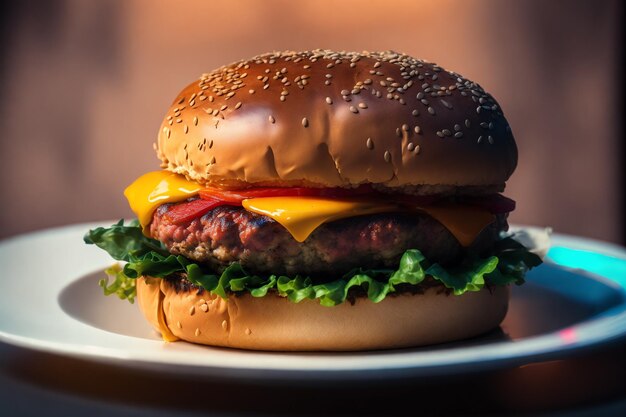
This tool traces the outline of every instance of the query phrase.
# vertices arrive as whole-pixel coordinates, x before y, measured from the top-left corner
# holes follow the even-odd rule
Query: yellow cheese
[[[388,202],[369,201],[363,198],[288,197],[265,197],[244,200],[242,204],[246,210],[271,217],[286,228],[298,242],[302,242],[321,224],[348,217],[392,211],[407,211],[406,206],[400,206],[392,201]],[[197,183],[186,180],[183,176],[165,171],[157,171],[145,174],[132,183],[124,192],[133,211],[137,216],[141,225],[145,228],[151,222],[153,213],[161,204],[179,202],[196,195],[203,187]],[[424,207],[416,206],[408,209],[426,213],[438,221],[450,231],[463,246],[469,246],[486,226],[495,220],[495,216],[487,211],[477,207],[448,204],[438,204]]]
[[[147,173],[141,176],[125,189],[124,193],[132,210],[137,216],[141,226],[145,228],[151,222],[153,212],[162,204],[182,201],[197,194],[199,190],[203,188],[199,184],[188,180],[183,176],[165,171],[156,171]]]
[[[417,209],[429,215],[446,227],[452,233],[462,246],[466,247],[470,246],[485,227],[495,221],[495,217],[492,213],[477,207],[454,204],[438,204],[433,206],[421,207],[417,207]]]
[[[316,197],[265,197],[243,200],[242,205],[246,210],[270,217],[285,227],[298,242],[302,242],[318,227],[324,223],[339,219],[361,215],[401,210],[396,204],[382,203],[360,199],[344,199]]]

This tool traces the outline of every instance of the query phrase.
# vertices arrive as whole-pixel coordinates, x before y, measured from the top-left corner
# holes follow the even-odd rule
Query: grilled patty
[[[446,265],[456,263],[468,254],[489,255],[500,230],[507,229],[506,215],[498,215],[496,221],[485,228],[470,247],[464,248],[444,226],[426,214],[386,213],[353,217],[323,224],[319,227],[303,242],[297,242],[284,227],[269,217],[250,212],[241,207],[225,206],[217,207],[201,217],[181,225],[172,224],[165,214],[173,204],[164,204],[155,211],[150,228],[152,237],[163,242],[171,253],[184,256],[219,272],[233,262],[239,262],[248,272],[261,274],[266,273],[292,275],[300,274],[329,280],[356,268],[396,268],[400,258],[407,249],[418,249],[431,261]]]

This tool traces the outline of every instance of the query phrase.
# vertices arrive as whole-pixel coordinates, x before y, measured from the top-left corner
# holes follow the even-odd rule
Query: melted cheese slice
[[[452,233],[462,246],[466,247],[470,246],[485,227],[495,221],[495,215],[479,207],[447,204],[438,204],[431,206],[415,208],[424,212],[442,224]]]
[[[265,197],[244,200],[242,204],[246,210],[270,217],[285,227],[298,242],[302,242],[318,227],[324,223],[355,216],[385,212],[406,211],[406,206],[402,207],[392,202],[368,201],[364,199],[333,199],[321,197]],[[203,187],[197,183],[186,180],[183,176],[165,171],[157,171],[145,174],[132,183],[124,192],[132,209],[137,216],[141,225],[145,228],[151,222],[154,211],[162,204],[182,201],[197,194]],[[425,207],[415,206],[409,209],[424,212],[438,221],[448,229],[463,246],[469,246],[483,229],[495,220],[495,216],[487,211],[477,207],[448,204],[439,204]]]
[[[298,242],[302,242],[321,224],[344,218],[384,212],[395,211],[399,209],[397,205],[364,200],[348,199],[331,199],[319,197],[266,197],[243,200],[242,205],[246,210],[270,217],[285,227]]]
[[[150,224],[154,211],[162,204],[182,201],[197,194],[203,187],[197,183],[187,180],[184,176],[164,171],[155,171],[144,174],[125,189],[124,193],[132,210],[137,216],[140,223],[143,228]]]

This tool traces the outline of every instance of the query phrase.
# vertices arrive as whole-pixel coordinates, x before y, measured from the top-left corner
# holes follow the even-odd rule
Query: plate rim
[[[243,367],[195,365],[158,361],[151,357],[147,358],[127,357],[112,352],[110,348],[83,350],[78,346],[54,342],[8,333],[0,327],[0,341],[8,344],[38,351],[91,361],[161,371],[173,371],[180,373],[209,377],[233,377],[241,379],[294,380],[307,380],[312,382],[317,380],[340,379],[359,380],[364,378],[371,379],[447,375],[459,373],[457,368],[462,365],[462,373],[492,369],[504,366],[515,366],[543,360],[551,360],[571,353],[616,343],[626,337],[626,298],[622,303],[590,319],[576,324],[572,327],[598,326],[598,321],[617,320],[617,331],[613,331],[609,336],[591,338],[583,342],[561,345],[559,349],[546,349],[543,345],[550,342],[556,336],[554,332],[530,337],[513,343],[507,342],[490,343],[490,348],[498,348],[500,344],[518,347],[516,355],[491,356],[488,360],[447,362],[447,364],[436,363],[429,366],[422,364],[415,366],[366,367],[355,369],[284,369],[259,366],[255,367],[243,366]],[[115,223],[115,221],[103,221],[71,224],[30,232],[0,240],[0,253],[8,246],[21,240],[38,239],[58,233],[66,233],[76,230],[85,231],[89,228]],[[565,242],[572,240],[579,247],[609,247],[613,253],[617,252],[626,262],[626,248],[606,242],[565,234],[556,233],[552,235],[556,241]],[[560,267],[606,285],[607,278],[590,273],[561,266]],[[376,355],[407,355],[406,350],[390,350]],[[448,349],[448,351],[475,349],[474,346]],[[520,352],[520,349],[534,344],[535,348]],[[428,351],[412,352],[412,354],[424,356]],[[79,277],[73,276],[65,285],[75,281]],[[514,225],[523,228],[537,228],[536,226]],[[626,294],[623,287],[618,285],[622,293]],[[101,266],[94,264],[94,271]],[[446,351],[430,351],[439,354]],[[368,353],[356,353],[361,357]],[[272,352],[272,356],[282,354]],[[201,347],[205,349],[214,349],[209,347]],[[59,294],[55,294],[56,301]]]

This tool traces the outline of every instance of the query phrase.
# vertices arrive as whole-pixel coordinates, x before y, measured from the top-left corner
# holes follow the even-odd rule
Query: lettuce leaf
[[[114,293],[123,299],[134,300],[134,279],[144,275],[162,278],[177,272],[185,272],[189,281],[223,298],[227,298],[230,293],[248,292],[255,297],[262,297],[272,290],[296,303],[306,299],[318,300],[323,306],[334,306],[346,301],[350,290],[359,288],[366,293],[369,300],[376,303],[382,301],[389,294],[395,292],[398,285],[420,285],[427,275],[440,282],[454,294],[459,295],[472,291],[479,291],[486,285],[523,284],[526,271],[542,263],[541,259],[509,236],[497,241],[494,255],[486,259],[476,258],[467,260],[461,265],[450,268],[428,261],[418,249],[409,249],[402,255],[397,269],[354,269],[336,280],[324,283],[316,283],[309,277],[298,275],[294,277],[272,275],[262,276],[249,274],[239,263],[234,263],[218,274],[184,257],[170,254],[161,242],[144,236],[137,222],[133,221],[126,225],[121,220],[108,228],[98,228],[88,231],[84,238],[85,243],[95,245],[106,251],[116,260],[126,262],[123,268],[108,269],[115,277],[115,281],[107,286],[103,279],[100,284],[107,295]]]

